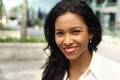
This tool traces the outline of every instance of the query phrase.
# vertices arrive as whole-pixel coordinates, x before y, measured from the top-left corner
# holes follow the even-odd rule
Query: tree
[[[21,33],[21,39],[25,39],[27,35],[27,3],[28,5],[27,0],[24,0],[23,4],[22,13],[22,20]]]
[[[19,7],[17,6],[16,6],[12,8],[11,11],[12,12],[17,12]]]
[[[120,0],[117,0],[117,6],[116,19],[116,28],[119,28],[120,30]]]
[[[0,28],[2,28],[2,14],[3,8],[3,4],[2,0],[0,0]]]

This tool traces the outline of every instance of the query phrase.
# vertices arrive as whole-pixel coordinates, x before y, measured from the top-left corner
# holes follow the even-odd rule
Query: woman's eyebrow
[[[80,26],[74,26],[76,27],[71,27],[70,30],[76,29],[77,28],[82,29],[82,27]],[[60,28],[56,28],[55,30],[60,31],[64,31]]]
[[[76,27],[71,27],[70,30],[78,28],[81,29],[83,28],[80,26],[74,26]]]
[[[57,28],[59,29],[57,29],[56,27],[55,31],[62,31],[62,29]]]

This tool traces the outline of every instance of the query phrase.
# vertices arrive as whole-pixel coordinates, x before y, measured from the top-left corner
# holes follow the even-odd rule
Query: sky
[[[40,7],[41,11],[48,12],[49,12],[52,7],[59,1],[61,0],[28,0],[28,4],[29,6],[35,8],[33,9],[38,10]],[[7,12],[11,9],[16,6],[18,6],[23,3],[23,0],[3,0],[3,4],[5,5]]]

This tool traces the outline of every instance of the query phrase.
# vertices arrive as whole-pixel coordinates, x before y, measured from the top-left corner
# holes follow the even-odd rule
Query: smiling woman
[[[89,39],[90,40],[91,40],[93,36],[92,34],[88,34],[87,26],[86,25],[82,17],[83,16],[80,16],[77,14],[69,12],[65,13],[65,14],[60,16],[56,19],[55,26],[55,39],[56,43],[62,52],[63,52],[67,59],[74,61],[72,60],[82,59],[78,57],[81,57],[82,54],[85,53],[84,55],[86,55],[86,53],[89,54],[91,54],[87,46],[88,46]]]
[[[50,55],[48,58],[46,63],[43,67],[44,70],[43,71],[42,79],[40,80],[120,80],[120,64],[117,63],[102,57],[95,53],[96,50],[97,52],[97,47],[101,41],[102,39],[102,28],[98,19],[94,13],[91,9],[84,1],[80,0],[62,0],[55,5],[48,15],[45,22],[44,29],[46,41],[48,42],[48,45],[46,49],[49,49],[50,51]]]

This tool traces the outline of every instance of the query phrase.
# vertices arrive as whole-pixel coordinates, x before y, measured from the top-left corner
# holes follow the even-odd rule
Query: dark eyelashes
[[[81,30],[75,30],[71,31],[72,34],[76,34],[82,32]],[[59,35],[63,35],[65,33],[63,32],[57,32],[54,34]]]
[[[79,30],[75,30],[72,32],[82,32]]]
[[[75,30],[71,32],[74,33],[78,33],[83,32],[79,30]]]
[[[57,35],[63,34],[63,32],[56,32]]]

